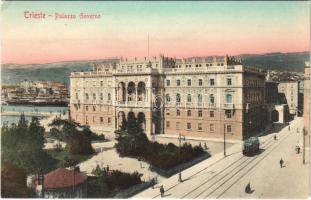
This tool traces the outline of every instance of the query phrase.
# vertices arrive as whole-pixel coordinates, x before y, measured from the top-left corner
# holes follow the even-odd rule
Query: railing
[[[209,107],[216,107],[216,104],[214,103],[209,103]]]
[[[108,74],[112,74],[112,72],[110,71],[91,71],[87,72],[73,72],[72,71],[71,76],[84,76],[99,75]]]
[[[234,109],[235,108],[234,104],[230,103],[227,103],[223,104],[223,107],[227,109]]]

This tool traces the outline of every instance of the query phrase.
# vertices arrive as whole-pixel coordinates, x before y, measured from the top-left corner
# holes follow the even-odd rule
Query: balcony
[[[235,105],[232,103],[225,103],[224,105],[223,103],[223,108],[226,109],[235,109]]]
[[[80,104],[80,100],[76,99],[71,99],[71,104]]]
[[[209,103],[209,107],[214,108],[216,107],[216,104],[214,103]]]

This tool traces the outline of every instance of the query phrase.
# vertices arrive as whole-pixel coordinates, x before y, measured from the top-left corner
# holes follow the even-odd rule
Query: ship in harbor
[[[60,106],[64,107],[68,105],[69,101],[69,93],[66,85],[58,82],[42,81],[29,81],[25,80],[18,85],[2,88],[2,104],[15,105],[23,105],[46,106]]]
[[[16,98],[12,98],[4,100],[5,103],[9,105],[25,105],[44,106],[60,106],[65,107],[68,105],[69,101],[69,99],[68,98],[64,99],[54,98],[20,98],[14,97]]]

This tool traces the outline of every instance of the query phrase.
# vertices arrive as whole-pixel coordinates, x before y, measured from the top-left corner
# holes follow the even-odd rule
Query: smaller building
[[[282,104],[288,104],[290,114],[293,115],[297,115],[302,113],[302,107],[301,102],[302,104],[302,99],[300,99],[304,96],[298,93],[301,92],[300,87],[301,86],[300,81],[289,81],[285,82],[280,82],[278,86],[279,93],[284,96]]]
[[[278,82],[275,82],[270,79],[268,74],[267,78],[265,90],[265,99],[267,111],[268,115],[267,114],[267,119],[268,125],[272,125],[274,123],[285,123],[289,121],[289,109],[287,104],[283,102],[282,97],[283,96],[278,93]],[[285,94],[284,97],[285,99]]]
[[[42,181],[38,181],[37,188],[37,192],[41,198],[86,198],[87,188],[87,175],[76,170],[70,170],[63,168],[59,168],[45,175],[44,176],[43,185],[39,183]]]

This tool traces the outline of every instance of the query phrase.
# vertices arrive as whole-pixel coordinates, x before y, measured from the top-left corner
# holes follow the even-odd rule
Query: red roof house
[[[37,195],[42,198],[84,198],[86,197],[87,189],[87,175],[78,171],[70,170],[63,168],[59,168],[55,170],[45,175],[44,174],[43,184],[43,188],[39,180],[35,182],[38,188],[37,191]]]

